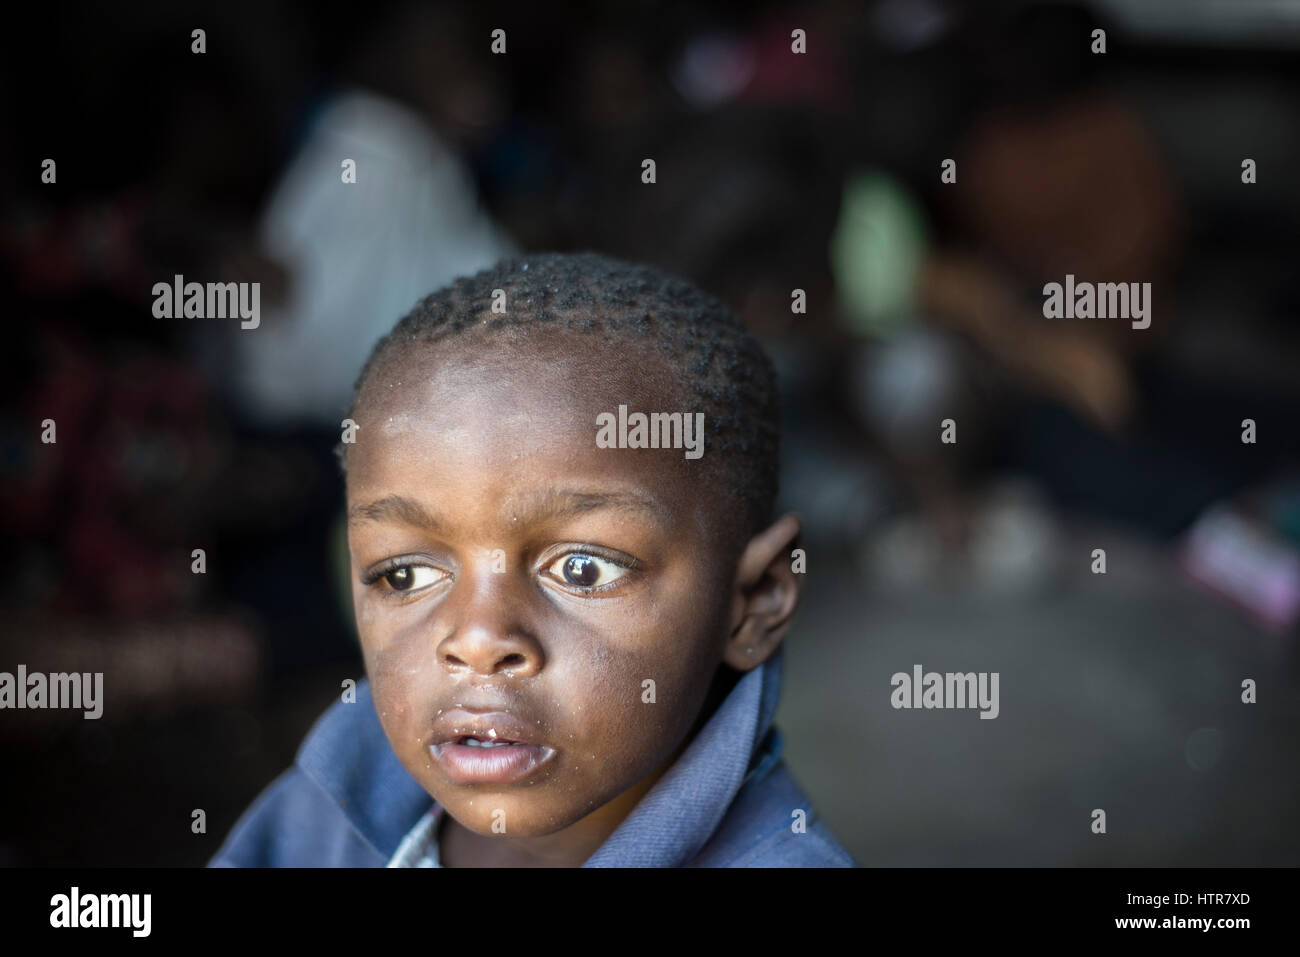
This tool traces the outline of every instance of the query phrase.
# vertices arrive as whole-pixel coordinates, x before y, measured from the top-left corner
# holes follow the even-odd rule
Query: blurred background
[[[108,706],[97,722],[70,711],[0,711],[0,865],[201,865],[361,664],[346,596],[341,479],[332,452],[352,381],[373,342],[424,293],[517,251],[592,249],[677,270],[734,306],[778,362],[786,404],[783,503],[805,519],[809,589],[787,647],[781,724],[789,766],[862,865],[1272,865],[1300,863],[1300,333],[1300,0],[1172,0],[958,4],[944,0],[824,0],[800,5],[570,4],[562,14],[531,3],[314,5],[265,1],[28,9],[5,33],[0,100],[0,264],[6,320],[0,442],[4,574],[0,589],[0,670],[105,671]],[[890,675],[919,663],[927,670],[1000,672],[1000,716],[890,708]],[[151,285],[173,278],[261,282],[261,328],[244,332],[235,320],[155,320]],[[1152,283],[1151,328],[1119,320],[1044,320],[1042,286],[1072,273],[1080,280]],[[339,185],[343,156],[358,161],[357,184]],[[1090,833],[1092,808],[1107,810],[1107,835]],[[640,183],[642,158],[656,159],[658,183]],[[40,443],[42,419],[57,421],[57,445]],[[957,422],[957,444],[938,442],[944,418]],[[207,833],[190,833],[192,809],[205,809]],[[806,30],[807,53],[791,54],[793,29]],[[1257,682],[1258,704],[1241,703],[1244,679]],[[206,574],[191,573],[192,549],[205,549]],[[495,28],[506,30],[506,55],[490,51]],[[806,291],[807,313],[791,313],[794,288]],[[41,182],[44,159],[56,159],[56,183]]]

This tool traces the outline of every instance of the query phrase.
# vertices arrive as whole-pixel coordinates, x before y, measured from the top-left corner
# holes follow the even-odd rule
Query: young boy
[[[778,463],[779,406],[771,363],[735,315],[693,285],[658,270],[585,253],[522,255],[425,297],[375,348],[358,381],[352,412],[356,440],[344,446],[354,605],[368,679],[319,719],[289,769],[246,812],[213,860],[212,866],[854,866],[785,767],[773,718],[780,687],[782,646],[803,582],[791,563],[800,528],[794,514],[773,519]]]

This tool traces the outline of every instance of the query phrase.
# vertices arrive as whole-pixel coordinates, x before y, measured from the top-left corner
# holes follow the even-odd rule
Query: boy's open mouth
[[[477,713],[454,708],[442,715],[429,739],[434,742],[427,749],[447,777],[460,784],[490,783],[500,784],[514,783],[527,777],[553,757],[557,751],[541,742],[527,722],[507,712]]]
[[[519,742],[504,740],[482,740],[476,737],[470,736],[463,736],[455,741],[456,744],[489,748],[518,744]]]

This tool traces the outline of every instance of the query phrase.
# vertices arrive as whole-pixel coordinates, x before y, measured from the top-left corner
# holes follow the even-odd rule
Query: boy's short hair
[[[686,280],[652,266],[630,263],[592,252],[527,254],[503,260],[492,267],[459,279],[420,300],[373,349],[356,382],[349,416],[353,419],[377,370],[416,349],[473,330],[495,331],[523,327],[600,336],[606,343],[619,341],[658,346],[683,392],[697,403],[691,411],[705,413],[705,458],[720,469],[731,495],[741,504],[742,534],[747,537],[770,523],[778,490],[780,404],[773,365],[758,342],[731,309]],[[498,290],[504,291],[506,310],[493,312]]]

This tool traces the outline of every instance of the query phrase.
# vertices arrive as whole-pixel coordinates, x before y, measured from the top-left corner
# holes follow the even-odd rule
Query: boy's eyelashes
[[[406,593],[420,590],[439,581],[452,577],[449,572],[416,557],[395,557],[387,559],[362,574],[361,581],[362,586],[374,586],[382,580],[392,591]]]
[[[637,559],[594,546],[587,545],[577,548],[570,547],[553,559],[544,560],[543,569],[550,577],[571,589],[584,593],[606,591],[641,565]]]
[[[641,562],[634,557],[599,546],[585,544],[558,546],[563,550],[550,549],[538,565],[537,571],[570,590],[583,594],[602,592],[610,589],[640,567]],[[455,574],[433,563],[427,556],[395,556],[382,561],[364,572],[360,581],[364,587],[380,587],[387,597],[403,597],[419,592],[447,580],[454,580]],[[503,564],[495,570],[505,571]]]

